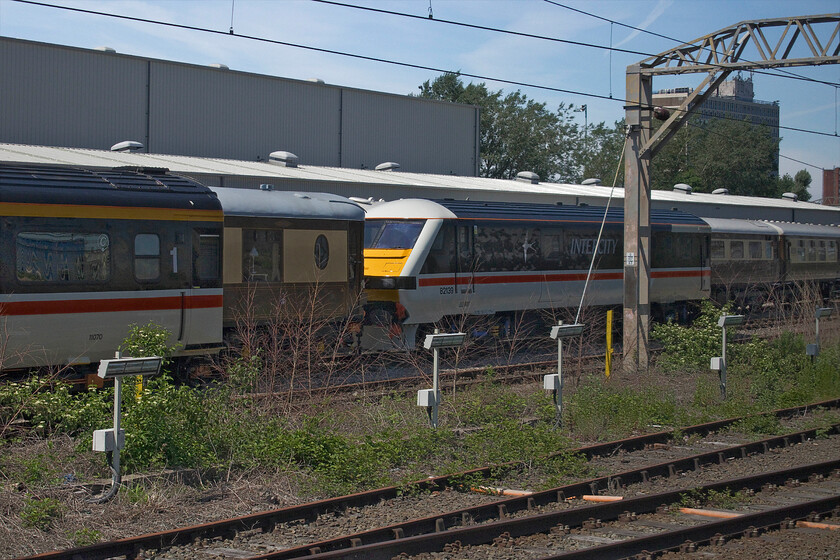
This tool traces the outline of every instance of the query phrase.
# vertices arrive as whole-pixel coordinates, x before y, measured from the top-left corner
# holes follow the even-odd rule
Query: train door
[[[466,312],[469,310],[470,302],[475,291],[474,286],[474,278],[475,264],[473,244],[473,224],[458,224],[456,232],[457,263],[455,284],[458,301],[458,312]]]
[[[220,344],[222,339],[222,311],[221,296],[222,292],[221,257],[221,236],[219,230],[195,228],[192,233],[191,285],[182,296],[182,301],[189,302],[182,313],[186,339],[184,343],[201,345]]]

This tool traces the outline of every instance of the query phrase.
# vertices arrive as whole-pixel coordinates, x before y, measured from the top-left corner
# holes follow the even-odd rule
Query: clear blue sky
[[[623,99],[625,68],[645,56],[617,52],[448,25],[437,20],[448,20],[654,54],[677,46],[673,41],[624,28],[541,0],[419,0],[344,0],[348,3],[422,16],[415,19],[302,0],[53,0],[57,4],[228,32],[232,22],[235,33],[482,76],[490,89],[520,90],[554,110],[560,102],[588,105],[588,122],[613,122],[623,117],[623,102],[548,91],[525,86],[511,86],[490,80],[496,78]],[[0,0],[0,35],[81,47],[109,46],[122,53],[200,64],[224,63],[232,69],[299,79],[320,78],[328,83],[401,94],[416,93],[419,85],[439,73],[249,40],[244,38],[171,28]],[[555,0],[564,5],[687,42],[744,20],[840,12],[840,0],[589,0]],[[782,125],[836,135],[840,126],[837,87],[756,73],[753,78],[756,99],[780,102]],[[779,163],[783,174],[807,168],[814,179],[813,198],[821,197],[821,168],[840,166],[840,138],[782,129],[781,155],[810,163],[810,167],[783,157]],[[840,84],[840,65],[792,69],[797,75]],[[655,78],[654,89],[696,86],[703,76],[692,74],[676,78]],[[435,20],[428,20],[430,4]]]

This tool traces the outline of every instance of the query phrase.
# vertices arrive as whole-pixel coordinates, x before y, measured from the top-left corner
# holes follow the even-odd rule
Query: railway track
[[[92,559],[118,557],[205,558],[216,549],[222,557],[294,558],[314,554],[355,554],[354,549],[367,546],[399,547],[423,536],[450,548],[464,545],[467,541],[459,537],[459,531],[475,530],[477,526],[504,522],[543,508],[570,505],[566,498],[585,495],[613,494],[633,484],[648,484],[661,477],[681,477],[683,473],[700,470],[705,466],[723,465],[753,456],[795,447],[798,443],[811,441],[818,436],[818,429],[800,430],[786,435],[758,441],[732,441],[733,436],[719,432],[741,419],[730,419],[681,429],[675,443],[673,430],[578,449],[595,467],[610,474],[545,491],[511,497],[507,496],[453,492],[446,489],[488,476],[494,468],[488,467],[457,475],[421,481],[411,488],[388,488],[192,527],[188,527],[75,549],[38,555],[39,559]],[[320,521],[329,525],[338,515],[350,516],[350,526],[364,526],[365,508],[387,507],[401,499],[417,504],[427,503],[434,513],[418,519],[400,519],[389,525],[351,534],[334,528],[332,538],[309,539],[307,527]],[[448,496],[470,505],[446,510],[449,505],[435,504],[435,498]],[[809,406],[775,411],[780,418],[804,414]],[[833,409],[840,406],[840,399],[814,405]],[[407,507],[415,517],[421,510],[418,504]],[[288,538],[283,542],[272,542],[274,534]],[[189,556],[189,550],[201,551],[202,556]],[[635,457],[633,453],[647,454],[647,458]],[[505,533],[515,534],[503,529],[496,537]],[[443,535],[454,536],[444,542]]]

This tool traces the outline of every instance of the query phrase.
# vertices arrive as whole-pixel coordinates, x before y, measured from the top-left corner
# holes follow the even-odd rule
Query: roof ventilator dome
[[[259,188],[260,188],[261,191],[273,191],[275,185],[271,184],[260,184]]]
[[[534,172],[530,171],[522,171],[516,174],[516,180],[522,182],[526,182],[532,184],[539,184],[540,180],[539,175]]]
[[[730,191],[726,188],[719,188],[712,191],[712,194],[721,195],[728,195]]]
[[[782,198],[794,201],[794,202],[798,201],[798,195],[794,193],[790,192],[786,192],[781,195]]]
[[[376,171],[394,171],[400,168],[400,164],[396,162],[385,162],[377,165],[375,168]]]
[[[305,80],[311,82],[318,84],[325,84],[325,82],[323,79],[319,78],[309,78]]]
[[[112,54],[117,52],[114,48],[107,46],[98,46],[100,47],[96,47],[92,50],[95,50],[108,53],[112,53]]]
[[[602,184],[601,180],[598,178],[590,178],[583,180],[581,184],[585,186],[601,186]]]
[[[290,152],[284,151],[275,151],[269,154],[269,162],[277,165],[281,165],[286,167],[297,168],[299,157]]]
[[[210,66],[210,67],[222,70],[229,70],[229,66],[222,63],[213,63],[208,65]]]
[[[142,143],[135,141],[123,141],[113,145],[110,149],[110,151],[117,152],[131,152],[138,151],[144,149],[144,145]]]
[[[676,192],[682,192],[686,194],[691,194],[693,188],[689,185],[684,183],[674,184],[673,191]]]

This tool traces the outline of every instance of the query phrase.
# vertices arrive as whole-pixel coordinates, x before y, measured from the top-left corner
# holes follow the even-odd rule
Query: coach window
[[[78,282],[100,282],[109,280],[110,270],[110,240],[107,234],[99,233],[52,232],[20,232],[15,238],[15,265],[17,279],[22,282],[48,282],[53,283]]]
[[[204,280],[214,280],[219,278],[220,274],[220,236],[216,234],[205,234],[197,233],[198,240],[196,244],[198,248],[198,252],[195,256],[195,262],[194,266],[196,285],[202,285],[197,281]]]
[[[431,247],[426,260],[422,267],[421,274],[451,273],[455,273],[455,230],[454,225],[450,222],[444,222],[441,227]]]
[[[749,241],[749,249],[750,259],[755,260],[760,260],[762,257],[762,249],[761,245],[762,245],[760,241]]]
[[[725,260],[725,242],[722,240],[711,240],[711,258],[714,260]]]
[[[135,277],[141,281],[150,281],[157,280],[160,276],[160,240],[158,234],[139,234],[135,236],[134,249],[134,257]]]
[[[764,242],[765,248],[765,260],[773,260],[774,256],[774,247],[772,242]]]
[[[821,263],[826,261],[826,241],[821,239],[818,243],[818,259]]]
[[[730,259],[744,259],[744,247],[742,241],[730,241]]]
[[[829,239],[827,249],[827,262],[837,262],[837,251],[836,242]]]
[[[808,244],[808,261],[811,262],[816,261],[816,243],[814,240],[810,240]]]

